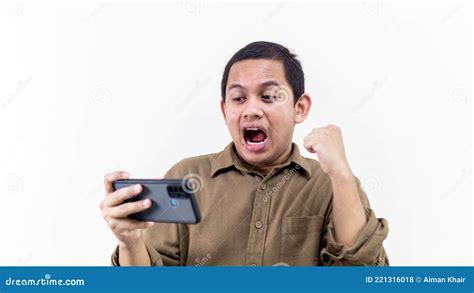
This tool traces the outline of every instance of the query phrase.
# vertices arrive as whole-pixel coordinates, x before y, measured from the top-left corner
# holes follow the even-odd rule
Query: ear
[[[304,121],[307,117],[309,114],[311,107],[312,103],[311,98],[307,93],[303,93],[299,98],[296,104],[294,105],[295,109],[295,113],[294,122],[296,123],[300,123]]]
[[[226,122],[226,116],[225,107],[225,103],[224,99],[221,99],[220,105],[222,114],[223,114],[224,119]]]

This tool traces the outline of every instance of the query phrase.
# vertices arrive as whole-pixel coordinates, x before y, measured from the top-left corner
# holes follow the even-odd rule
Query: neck
[[[286,162],[289,158],[291,154],[292,150],[292,145],[290,142],[290,144],[275,160],[268,164],[262,165],[256,165],[255,168],[258,172],[265,176],[269,174],[274,168],[281,165]]]

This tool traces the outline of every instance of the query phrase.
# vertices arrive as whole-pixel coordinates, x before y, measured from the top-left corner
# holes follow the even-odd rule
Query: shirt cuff
[[[368,220],[355,242],[352,246],[347,246],[336,241],[335,236],[334,227],[332,219],[329,221],[328,230],[325,236],[326,240],[326,245],[321,251],[321,259],[324,265],[341,265],[364,266],[388,265],[388,260],[383,247],[383,240],[388,236],[388,222],[384,219],[377,219],[373,211],[369,208],[365,208],[365,210]]]
[[[163,262],[160,254],[150,245],[146,242],[145,241],[145,245],[150,259],[151,266],[163,266]],[[111,265],[114,266],[120,266],[119,261],[119,246],[117,245],[111,257]]]

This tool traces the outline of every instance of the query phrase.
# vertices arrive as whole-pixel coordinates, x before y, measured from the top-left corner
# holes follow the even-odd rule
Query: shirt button
[[[263,223],[261,221],[257,221],[255,224],[255,226],[258,230],[259,229],[263,227]]]
[[[266,184],[264,183],[261,184],[261,189],[264,190],[266,189]]]

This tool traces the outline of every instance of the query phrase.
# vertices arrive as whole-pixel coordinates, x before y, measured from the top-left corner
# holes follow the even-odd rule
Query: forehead
[[[266,59],[249,59],[234,63],[229,72],[227,87],[228,89],[231,84],[239,84],[246,88],[250,88],[258,85],[265,81],[272,80],[276,81],[281,84],[287,85],[283,64],[279,61]]]

